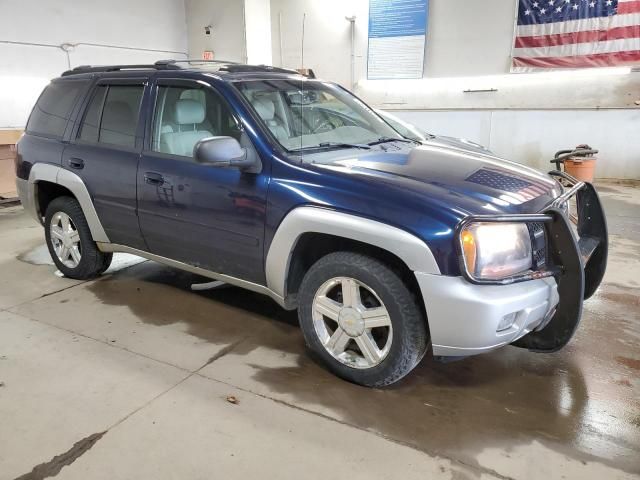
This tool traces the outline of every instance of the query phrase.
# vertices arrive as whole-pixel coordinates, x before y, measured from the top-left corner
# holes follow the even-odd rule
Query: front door
[[[112,243],[121,244],[144,250],[145,246],[140,232],[136,210],[136,187],[137,169],[142,147],[142,137],[143,129],[139,121],[142,100],[146,78],[138,79],[112,79],[98,83],[85,106],[80,125],[73,131],[73,140],[63,151],[63,166],[82,178],[93,200],[96,211],[106,233]]]
[[[256,283],[264,284],[263,246],[266,198],[268,179],[265,173],[250,173],[231,168],[220,168],[196,163],[193,158],[193,148],[199,140],[213,136],[233,136],[246,148],[254,149],[228,104],[217,91],[201,82],[163,79],[158,81],[154,88],[155,104],[152,123],[138,170],[138,203],[140,227],[151,253]]]

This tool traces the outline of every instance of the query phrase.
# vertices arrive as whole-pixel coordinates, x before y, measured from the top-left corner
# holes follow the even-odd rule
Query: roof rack
[[[266,72],[285,73],[300,74],[297,71],[288,69],[261,64],[262,65],[249,65],[233,61],[221,60],[211,60],[193,59],[177,60],[172,59],[168,60],[161,60],[156,62],[155,65],[160,66],[165,66],[176,65],[181,63],[196,64],[207,64],[222,65],[218,70],[231,73],[252,72]]]
[[[220,65],[219,70],[230,73],[268,72],[277,73],[299,74],[298,71],[265,65],[251,65],[241,64],[237,62],[221,60],[210,60],[190,59],[180,60],[168,59],[157,61],[153,64],[108,65],[106,66],[97,66],[85,65],[76,67],[70,70],[63,72],[61,76],[66,76],[90,73],[99,73],[129,70],[179,70],[185,68],[190,68],[190,65],[183,66],[179,64],[196,64],[195,67],[199,64],[209,64]]]
[[[173,70],[180,69],[180,67],[171,63],[160,63],[156,62],[155,64],[140,64],[120,65],[98,66],[85,65],[76,67],[70,70],[63,72],[61,76],[65,76],[89,73],[97,73],[117,71],[128,70]]]

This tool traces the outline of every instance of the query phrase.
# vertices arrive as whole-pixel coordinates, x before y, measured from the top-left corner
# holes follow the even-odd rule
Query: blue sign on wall
[[[369,0],[369,24],[368,79],[415,78],[421,78],[423,73],[428,14],[428,0]]]

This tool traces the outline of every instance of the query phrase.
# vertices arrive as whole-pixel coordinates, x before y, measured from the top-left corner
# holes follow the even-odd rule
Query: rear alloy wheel
[[[57,268],[67,277],[77,279],[87,279],[96,277],[105,271],[110,265],[113,254],[101,252],[93,240],[89,227],[81,207],[75,198],[67,197],[57,197],[49,203],[45,216],[45,233],[48,249]]]
[[[315,263],[305,275],[299,290],[299,320],[308,346],[333,373],[349,381],[363,385],[377,387],[391,384],[402,378],[416,366],[426,353],[428,341],[426,322],[421,310],[410,290],[393,270],[377,259],[353,252],[336,252],[327,255]]]
[[[65,212],[56,212],[52,217],[50,227],[50,236],[53,249],[59,261],[69,268],[73,269],[77,267],[81,260],[81,243],[79,233],[71,218]]]

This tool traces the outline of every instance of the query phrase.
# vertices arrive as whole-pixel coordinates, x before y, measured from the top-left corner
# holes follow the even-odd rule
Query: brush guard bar
[[[529,271],[498,280],[477,279],[468,271],[462,255],[462,244],[457,242],[462,274],[469,282],[480,285],[502,285],[550,277],[554,277],[557,283],[560,300],[555,312],[534,331],[516,341],[513,345],[534,351],[551,352],[558,350],[568,343],[577,328],[581,317],[583,300],[592,296],[600,285],[605,272],[608,253],[608,236],[605,215],[598,195],[592,184],[580,181],[565,172],[551,171],[550,175],[556,177],[565,188],[564,193],[557,197],[538,213],[527,215],[480,215],[467,217],[457,226],[457,239],[465,226],[473,222],[539,222],[545,224],[547,265],[539,270]],[[566,207],[568,201],[575,201],[577,214],[570,213]],[[575,224],[575,231],[570,224]]]

